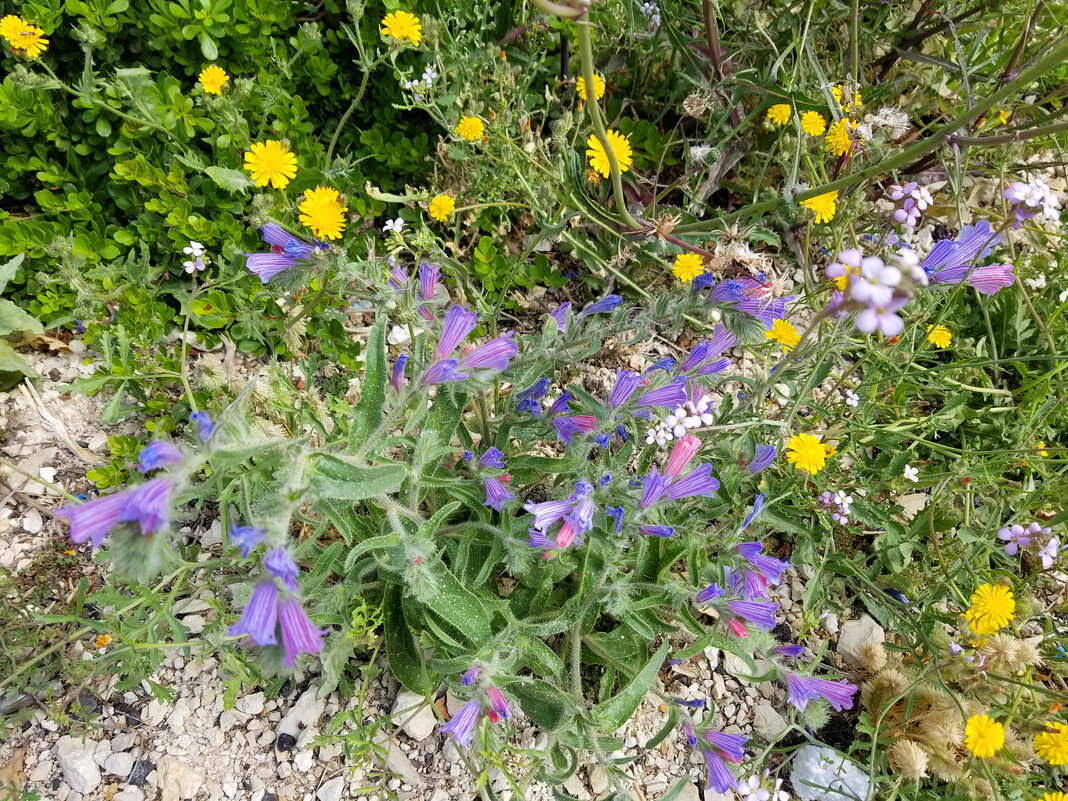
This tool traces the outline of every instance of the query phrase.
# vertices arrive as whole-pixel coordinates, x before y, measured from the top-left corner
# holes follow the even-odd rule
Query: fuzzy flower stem
[[[184,317],[183,332],[180,354],[180,371],[181,379],[188,401],[193,413],[199,412],[189,378],[189,364],[188,360],[189,340],[188,334],[193,302],[197,294],[196,275],[194,270],[192,277],[190,301],[187,305]]]
[[[339,137],[349,118],[359,105],[366,90],[370,76],[376,67],[385,59],[384,54],[364,69],[360,87],[335,129],[325,155],[323,166],[324,174],[330,169],[333,155]]]
[[[644,232],[649,227],[637,221],[627,208],[620,170],[614,153],[609,143],[602,109],[595,92],[590,92],[587,107],[595,135],[605,151],[610,167],[616,204],[622,219],[631,230],[637,232]],[[580,55],[585,86],[595,87],[595,74],[592,53],[592,39],[590,31],[592,25],[585,11],[581,18],[576,19]]]

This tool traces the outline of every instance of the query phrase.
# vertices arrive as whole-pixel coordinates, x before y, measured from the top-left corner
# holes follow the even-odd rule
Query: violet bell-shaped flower
[[[453,305],[446,314],[442,334],[435,352],[435,360],[439,361],[450,357],[463,340],[474,330],[478,323],[478,316],[473,312],[458,305]]]
[[[239,549],[244,559],[247,559],[253,550],[262,542],[266,535],[266,530],[253,526],[239,526],[232,523],[230,535],[230,540],[231,544]]]
[[[483,505],[488,506],[494,509],[498,512],[502,511],[503,506],[506,501],[514,499],[515,495],[509,492],[501,482],[495,478],[487,478],[485,482],[486,500]]]
[[[545,395],[551,382],[549,378],[543,378],[531,386],[524,390],[517,392],[514,396],[517,402],[516,406],[516,410],[520,412],[529,412],[537,419],[541,420],[541,400]]]
[[[843,679],[838,681],[801,675],[787,671],[781,671],[788,688],[788,696],[787,701],[803,713],[809,701],[824,699],[837,711],[841,712],[851,708],[853,704],[853,696],[859,687]]]
[[[703,463],[685,476],[674,481],[667,487],[663,494],[665,498],[672,500],[678,500],[690,497],[699,496],[709,497],[721,487],[719,481],[711,476],[712,465],[708,463]]]
[[[747,468],[750,473],[755,474],[760,472],[770,466],[776,457],[776,448],[772,445],[768,445],[758,444],[755,449],[754,458]]]
[[[477,699],[472,699],[465,704],[458,713],[451,718],[448,723],[441,727],[441,731],[452,735],[457,745],[464,747],[469,746],[473,738],[481,705]]]
[[[302,653],[315,654],[320,652],[324,646],[323,636],[327,631],[315,628],[298,600],[292,596],[286,596],[279,604],[278,613],[284,652],[283,664],[287,667],[293,667],[298,656]]]
[[[419,267],[418,273],[422,298],[425,303],[430,303],[434,299],[440,271],[437,264],[426,262],[422,262]],[[429,322],[434,320],[434,313],[427,305],[421,305],[418,310],[420,315]]]
[[[559,333],[566,333],[568,322],[568,313],[572,305],[569,301],[561,304],[553,311],[548,315],[556,322]]]
[[[277,645],[276,635],[278,611],[278,589],[276,583],[270,579],[258,583],[239,620],[228,629],[228,636],[235,637],[248,636],[253,643],[259,646]]]
[[[491,369],[499,372],[507,369],[510,360],[518,354],[518,345],[512,340],[513,332],[510,331],[475,348],[462,358],[459,367],[462,370]]]
[[[641,375],[621,369],[617,369],[616,383],[608,399],[608,404],[613,410],[617,410],[627,401],[643,380]]]
[[[183,454],[174,444],[161,440],[155,440],[141,450],[136,468],[140,473],[146,473],[165,466],[180,464],[184,459]]]

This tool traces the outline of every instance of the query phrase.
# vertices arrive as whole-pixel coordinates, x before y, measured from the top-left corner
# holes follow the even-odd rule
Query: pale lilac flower
[[[1016,555],[1020,547],[1028,548],[1032,543],[1031,532],[1018,524],[1011,525],[1013,526],[999,529],[997,536],[1003,541],[1007,542],[1004,548],[1006,554],[1012,556]]]
[[[1037,555],[1041,560],[1043,569],[1047,569],[1051,568],[1056,560],[1059,550],[1059,539],[1053,536],[1038,553]]]
[[[277,645],[276,631],[278,612],[278,589],[274,581],[268,580],[258,583],[246,607],[238,621],[229,628],[228,636],[233,637],[248,636],[253,643],[259,646]]]
[[[324,646],[323,635],[327,632],[314,627],[298,600],[292,596],[287,596],[279,603],[278,612],[284,651],[283,664],[287,667],[292,667],[300,653],[318,654]]]
[[[890,337],[900,335],[905,325],[896,313],[908,303],[908,297],[897,297],[884,304],[869,306],[858,313],[856,319],[856,328],[865,333],[871,333],[878,330],[885,336]]]

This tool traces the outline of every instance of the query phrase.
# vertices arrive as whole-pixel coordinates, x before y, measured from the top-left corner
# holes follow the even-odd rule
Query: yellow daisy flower
[[[462,117],[454,130],[460,136],[467,141],[474,142],[481,138],[484,134],[485,130],[485,126],[481,119],[471,116]]]
[[[826,458],[830,458],[837,454],[837,450],[835,446],[831,444],[823,444],[824,449]]]
[[[614,155],[618,166],[621,173],[626,172],[632,163],[632,151],[628,138],[614,130],[607,130],[608,143]],[[609,177],[611,173],[609,160],[604,148],[594,133],[587,140],[587,149],[586,154],[590,159],[590,166],[604,177]]]
[[[808,472],[813,475],[820,471],[825,466],[827,455],[825,448],[817,436],[805,433],[800,433],[791,437],[787,444],[787,461],[798,469]]]
[[[319,186],[306,192],[298,208],[300,222],[311,230],[318,239],[339,239],[345,227],[345,214],[347,207],[342,204],[338,190],[328,187]]]
[[[7,15],[0,20],[0,33],[14,52],[22,51],[28,57],[35,58],[45,52],[49,43],[42,29],[14,15]]]
[[[827,149],[834,155],[839,157],[847,154],[853,146],[853,142],[850,136],[850,132],[853,128],[853,124],[846,120],[838,120],[831,125],[826,137],[826,141]]]
[[[976,756],[982,758],[991,758],[1004,746],[1005,738],[1005,731],[1004,726],[986,715],[975,715],[968,720],[965,730],[965,746]]]
[[[780,126],[785,125],[790,119],[792,112],[791,106],[787,104],[777,104],[770,107],[767,111],[766,118],[774,124]]]
[[[18,34],[24,29],[27,23],[21,18],[16,15],[5,15],[0,20],[0,36],[14,46],[17,41]]]
[[[220,95],[223,87],[230,79],[226,72],[221,68],[213,64],[207,67],[199,74],[198,79],[204,91],[209,94]]]
[[[929,325],[927,329],[927,341],[939,349],[944,349],[950,347],[952,340],[952,332],[944,325],[940,324],[937,326]]]
[[[1011,590],[1004,585],[987,583],[979,586],[970,599],[970,605],[964,614],[973,632],[981,637],[993,634],[1010,623],[1014,619],[1015,603]]]
[[[1045,442],[1037,442],[1037,449],[1040,456],[1044,458],[1048,457],[1049,453],[1046,449],[1047,445]]]
[[[439,194],[431,200],[428,209],[430,216],[434,219],[440,222],[444,222],[453,212],[455,208],[455,202],[453,198],[446,194]]]
[[[860,266],[855,267],[842,263],[842,266],[845,270],[845,274],[840,276],[836,276],[831,279],[838,291],[844,291],[851,276],[860,274]]]
[[[597,99],[600,100],[605,95],[606,83],[602,76],[595,73],[593,80]],[[583,76],[579,76],[576,80],[576,94],[583,100],[588,100],[585,84],[585,80]]]
[[[800,204],[814,212],[816,216],[815,221],[818,224],[832,221],[836,212],[836,203],[838,196],[837,190],[829,192],[806,200],[800,201]]]
[[[409,12],[401,10],[387,14],[382,22],[381,34],[389,36],[401,42],[407,39],[416,47],[420,44],[422,31],[421,24],[417,16]]]
[[[1042,801],[1068,801],[1068,793],[1057,791],[1053,792],[1045,793],[1042,798]]]
[[[821,137],[826,129],[826,121],[823,115],[814,111],[805,111],[801,117],[801,126],[803,131],[811,137]]]
[[[1068,765],[1068,724],[1059,722],[1050,722],[1046,724],[1049,730],[1036,735],[1034,739],[1034,747],[1037,754],[1045,761],[1054,766]]]
[[[104,648],[110,645],[112,641],[112,637],[107,634],[100,634],[97,638],[94,644],[94,648],[99,650]]]
[[[690,283],[704,272],[704,262],[700,255],[693,253],[683,253],[676,256],[672,269],[675,276],[683,283]]]
[[[766,339],[775,341],[779,343],[783,346],[783,352],[786,353],[793,349],[800,341],[800,335],[795,328],[789,321],[782,319],[775,319],[770,329],[765,331],[765,335]]]
[[[263,142],[253,143],[244,156],[245,168],[251,175],[256,185],[262,187],[270,183],[275,189],[284,189],[297,173],[297,158],[282,141],[268,140]]]

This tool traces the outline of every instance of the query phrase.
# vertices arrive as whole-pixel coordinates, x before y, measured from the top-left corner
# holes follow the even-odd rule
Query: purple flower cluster
[[[826,275],[833,279],[845,279],[845,296],[863,307],[856,317],[856,327],[865,334],[878,330],[885,336],[897,336],[903,329],[903,322],[897,314],[911,299],[910,287],[902,281],[906,273],[913,284],[927,285],[927,275],[916,267],[914,258],[909,250],[898,253],[898,266],[885,264],[882,258],[874,256],[864,256],[861,250],[853,248],[838,252],[838,260],[827,267]]]
[[[682,727],[688,743],[691,748],[699,749],[704,757],[708,774],[707,790],[719,793],[725,793],[737,786],[737,781],[726,762],[739,763],[745,759],[744,748],[749,738],[744,735],[728,734],[703,726],[698,728],[699,735],[690,723],[683,721]]]
[[[926,187],[921,187],[915,182],[909,182],[902,185],[892,185],[889,189],[889,197],[900,204],[893,213],[894,220],[910,228],[914,228],[918,224],[923,212],[933,203],[933,199]]]
[[[609,295],[588,305],[576,315],[576,320],[580,322],[586,317],[593,314],[607,313],[612,311],[622,303],[622,298],[617,295]],[[563,303],[550,313],[550,317],[554,320],[560,333],[566,333],[568,326],[568,315],[573,303],[569,301]]]
[[[707,273],[694,279],[695,292],[711,287],[707,300],[712,303],[728,304],[736,310],[761,321],[769,329],[776,319],[784,318],[786,305],[793,297],[774,297],[770,287],[751,277],[743,276],[725,280],[717,284],[714,277]]]
[[[1033,178],[1026,182],[1014,182],[1003,192],[1003,196],[1013,207],[1015,218],[1014,228],[1018,229],[1023,221],[1031,219],[1041,213],[1049,220],[1058,220],[1061,206],[1060,200],[1044,180],[1037,178]]]
[[[291,234],[276,223],[271,222],[260,228],[261,239],[272,246],[270,253],[245,254],[247,268],[250,272],[259,276],[263,284],[267,283],[276,275],[303,262],[310,261],[316,250],[328,247],[324,242],[307,243]]]
[[[478,717],[483,708],[483,701],[477,698],[472,698],[445,725],[441,726],[441,732],[450,734],[458,746],[465,747],[469,746],[473,738],[477,725]],[[510,718],[510,706],[502,691],[491,683],[484,688],[485,699],[488,703],[487,718],[493,723]],[[479,666],[473,666],[463,676],[460,682],[461,686],[470,687],[474,685],[485,671]]]
[[[824,509],[833,509],[831,516],[833,521],[842,525],[847,525],[849,522],[849,515],[851,511],[851,506],[853,502],[853,497],[844,491],[840,490],[832,494],[830,491],[823,491],[820,496]]]
[[[1041,561],[1044,569],[1050,569],[1056,561],[1061,550],[1061,545],[1058,537],[1052,536],[1052,529],[1034,521],[1026,527],[1016,524],[999,529],[997,535],[998,539],[1006,543],[1004,550],[1007,555],[1015,556],[1021,548],[1035,550],[1038,557]]]
[[[591,530],[593,526],[594,503],[592,497],[594,487],[582,478],[575,483],[574,493],[566,500],[550,501],[538,503],[527,502],[523,508],[535,516],[528,533],[530,547],[544,551],[547,557],[556,548],[564,549],[583,543],[582,534]],[[560,521],[563,522],[554,539],[548,536],[547,530]]]

